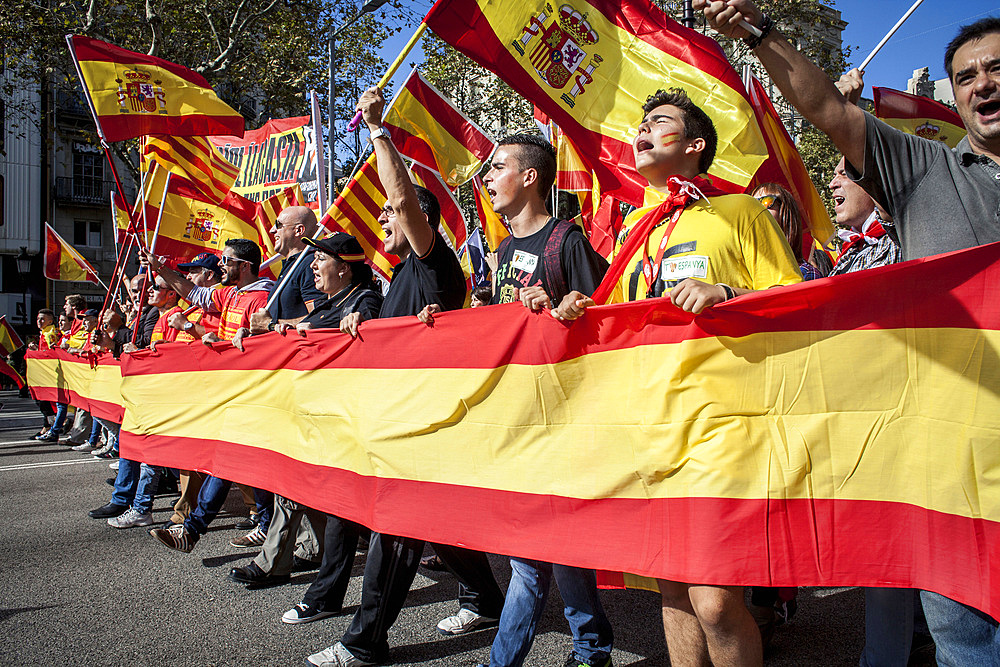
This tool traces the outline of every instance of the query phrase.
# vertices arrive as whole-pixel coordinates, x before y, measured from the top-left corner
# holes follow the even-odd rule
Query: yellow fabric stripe
[[[958,515],[1000,520],[1000,500],[980,491],[982,475],[1000,472],[1000,395],[989,390],[1000,385],[1000,373],[989,352],[1000,345],[1000,332],[953,329],[764,333],[739,339],[713,338],[600,352],[552,365],[513,365],[496,369],[320,369],[312,371],[219,371],[127,377],[122,388],[128,406],[125,430],[174,437],[219,439],[254,447],[266,447],[305,462],[348,469],[360,474],[582,498],[808,498],[900,501]],[[199,392],[177,392],[177,386],[199,387]],[[405,391],[386,392],[386,387],[406,387]]]

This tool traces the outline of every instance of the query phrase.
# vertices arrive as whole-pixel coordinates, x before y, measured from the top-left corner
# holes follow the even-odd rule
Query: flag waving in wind
[[[943,104],[932,99],[882,87],[873,87],[875,116],[901,131],[927,139],[942,141],[953,149],[966,134],[965,126],[958,114]]]
[[[108,43],[78,35],[69,35],[67,40],[104,137],[109,142],[120,141],[148,134],[167,134],[177,136],[223,134],[243,136],[245,122],[242,116],[219,98],[203,76],[187,68],[163,59],[130,51]]]
[[[46,221],[45,226],[46,239],[45,249],[44,276],[50,280],[59,281],[71,281],[90,282],[94,284],[101,284],[95,270],[79,252],[69,244]]]
[[[647,0],[567,0],[556,4],[545,0],[438,0],[424,21],[442,39],[494,73],[547,114],[572,139],[585,158],[591,157],[603,191],[639,206],[646,181],[635,170],[631,142],[642,117],[641,104],[658,90],[677,85],[713,119],[718,135],[718,153],[709,174],[718,188],[740,193],[768,154],[739,75],[733,70],[720,46],[711,38],[679,25]]]
[[[221,201],[229,192],[240,173],[240,169],[225,158],[205,136],[175,137],[164,135],[153,135],[147,138],[143,152],[143,161],[155,158],[158,163],[172,173],[193,183],[205,197],[215,202]]]

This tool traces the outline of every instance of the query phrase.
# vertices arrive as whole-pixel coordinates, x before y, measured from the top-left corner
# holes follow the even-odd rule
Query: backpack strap
[[[557,220],[547,240],[542,260],[545,276],[545,281],[550,291],[549,297],[556,305],[568,292],[565,273],[561,258],[561,247],[566,236],[576,225],[565,220]]]

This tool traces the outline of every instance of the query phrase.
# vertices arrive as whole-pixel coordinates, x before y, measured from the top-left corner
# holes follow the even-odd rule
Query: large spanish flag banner
[[[957,113],[943,104],[932,99],[882,87],[872,87],[876,117],[901,131],[927,139],[942,141],[953,149],[966,134],[964,124]]]
[[[579,150],[592,161],[603,190],[633,204],[641,204],[644,179],[635,171],[631,143],[642,116],[641,106],[657,89],[679,86],[714,120],[719,137],[718,152],[710,173],[717,188],[741,193],[768,153],[739,75],[733,70],[720,46],[711,38],[679,25],[648,0],[567,0],[558,4],[542,0],[439,0],[424,20],[438,36],[494,73],[556,122],[573,140]]]
[[[66,403],[85,410],[100,418],[120,423],[125,413],[121,396],[121,364],[109,353],[98,355],[75,355],[60,349],[30,351],[26,352],[27,379],[32,397],[38,400]]]
[[[356,237],[364,249],[366,257],[371,264],[373,269],[382,279],[389,281],[392,273],[392,269],[399,261],[398,257],[386,253],[384,247],[384,234],[378,221],[381,211],[387,200],[384,189],[378,176],[376,165],[376,157],[374,152],[360,168],[353,178],[338,195],[319,223],[330,232],[342,231]]]
[[[94,284],[101,284],[96,271],[78,251],[61,237],[50,224],[45,222],[45,251],[44,274],[47,279],[57,281],[67,281],[90,282]]]
[[[222,152],[226,159],[239,168],[239,175],[232,189],[247,199],[259,203],[297,183],[301,188],[307,206],[318,211],[317,143],[309,115],[270,120],[257,130],[248,131],[238,136],[212,136],[208,139]]]
[[[203,76],[187,68],[163,59],[130,51],[111,44],[80,35],[68,35],[67,40],[99,124],[107,141],[115,142],[150,134],[164,134],[178,136],[225,134],[242,136],[245,124],[242,116],[219,98]]]
[[[210,347],[167,344],[123,360],[122,456],[156,465],[196,469],[276,493],[388,533],[584,567],[715,584],[882,586],[930,589],[1000,617],[1000,343],[1000,244],[757,293],[690,315],[661,298],[594,308],[570,326],[516,304],[442,313],[431,328],[410,317],[365,322],[358,340],[328,329],[293,338],[272,334],[245,340],[246,354],[225,343]],[[593,535],[613,536],[614,548],[594,549]]]
[[[808,258],[813,246],[813,238],[826,248],[834,233],[834,228],[825,205],[812,181],[799,153],[760,81],[750,74],[747,89],[768,147],[769,157],[755,174],[746,192],[751,193],[761,184],[772,182],[782,185],[790,191],[801,206],[806,221],[808,234],[802,234],[802,256]]]
[[[384,114],[383,124],[389,131],[400,154],[440,174],[449,187],[454,188],[466,182],[479,172],[483,164],[491,155],[496,145],[489,135],[458,109],[414,69],[408,77]]]

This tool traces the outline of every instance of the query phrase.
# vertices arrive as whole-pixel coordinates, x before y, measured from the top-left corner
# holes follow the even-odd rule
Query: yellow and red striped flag
[[[468,234],[466,221],[457,200],[442,178],[434,171],[425,167],[419,163],[414,163],[410,168],[413,182],[426,188],[434,194],[437,199],[441,209],[439,230],[446,239],[453,250],[457,252],[465,244]]]
[[[748,85],[749,97],[768,146],[769,156],[755,174],[746,191],[751,194],[758,185],[774,182],[784,186],[792,193],[802,209],[806,225],[802,237],[802,256],[808,258],[813,247],[813,238],[825,249],[834,234],[834,228],[826,207],[816,188],[800,155],[761,83],[756,77],[749,75]]]
[[[163,135],[151,135],[147,138],[143,153],[143,160],[147,163],[153,159],[168,171],[187,180],[196,186],[207,199],[216,202],[221,201],[229,192],[240,173],[240,169],[225,158],[205,136],[175,137]]]
[[[69,281],[90,282],[94,284],[101,284],[96,271],[78,251],[58,234],[53,227],[46,222],[45,227],[46,238],[45,251],[44,274],[47,279],[57,281]]]
[[[97,118],[99,128],[108,142],[120,141],[149,134],[163,134],[177,136],[224,134],[242,136],[245,124],[243,117],[219,98],[203,76],[185,67],[163,59],[130,51],[108,43],[79,35],[71,35],[67,40]]]
[[[390,132],[393,142],[400,154],[430,169],[438,172],[450,188],[458,187],[477,174],[496,146],[495,142],[477,125],[457,108],[414,69],[384,114],[383,124]]]
[[[0,372],[10,378],[20,388],[24,386],[24,379],[7,361],[7,357],[16,350],[24,345],[23,341],[7,320],[5,315],[0,315],[0,355]]]
[[[272,227],[283,209],[294,206],[306,206],[305,200],[299,183],[295,183],[280,192],[259,203],[259,219],[261,228],[266,231]]]
[[[119,243],[125,239],[126,235],[132,226],[130,214],[127,208],[120,199],[116,190],[111,190],[111,200],[112,220],[114,221],[116,233]],[[132,231],[139,231],[138,226]]]
[[[876,117],[901,131],[927,139],[942,141],[953,149],[966,134],[965,126],[958,114],[943,104],[932,99],[882,87],[872,87]]]
[[[491,200],[486,191],[483,183],[478,175],[473,180],[476,207],[481,227],[484,233],[490,251],[496,251],[500,243],[511,233],[499,215],[493,209]]]
[[[374,271],[386,281],[391,280],[392,268],[399,262],[399,258],[386,252],[384,248],[384,234],[377,220],[387,200],[384,189],[379,179],[375,163],[376,158],[373,152],[354,177],[340,193],[319,223],[330,232],[342,231],[350,234],[358,239]]]
[[[575,0],[570,4],[556,4],[543,0],[438,0],[424,21],[442,39],[500,77],[526,99],[531,100],[568,134],[584,156],[594,158],[594,169],[604,191],[639,206],[646,181],[635,170],[631,143],[642,116],[641,105],[650,94],[671,86],[683,87],[694,102],[711,114],[718,133],[718,152],[709,174],[718,188],[741,193],[768,153],[741,80],[714,39],[681,26],[647,0]]]

